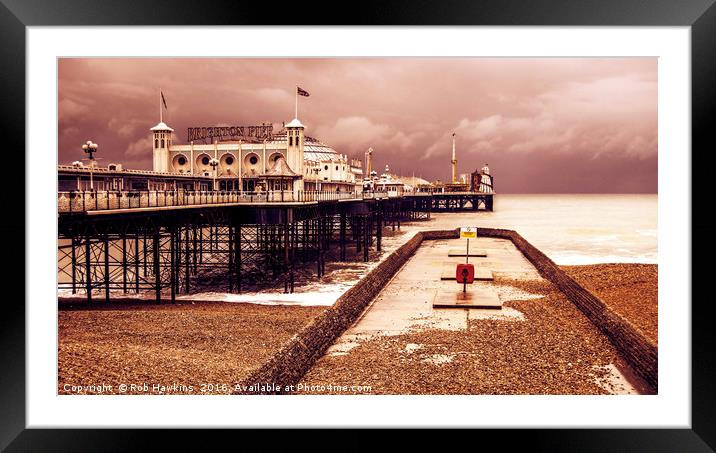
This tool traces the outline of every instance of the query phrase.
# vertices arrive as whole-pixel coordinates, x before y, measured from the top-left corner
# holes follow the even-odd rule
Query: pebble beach
[[[510,281],[508,285],[527,293],[543,295],[540,299],[506,301],[504,307],[520,311],[530,322],[506,322],[487,319],[471,320],[467,331],[456,331],[429,328],[402,335],[369,339],[345,355],[327,356],[317,362],[301,382],[307,385],[357,385],[370,387],[369,393],[407,394],[602,394],[621,391],[608,379],[610,366],[621,365],[618,353],[581,312],[547,282]],[[157,305],[135,302],[90,309],[61,307],[59,311],[58,393],[92,393],[66,390],[66,385],[87,386],[98,382],[112,384],[115,394],[120,383],[160,383],[159,394],[229,394],[233,386],[265,361],[297,332],[326,308],[319,306],[258,305],[242,303],[204,302]],[[657,275],[656,265],[619,264],[564,267],[570,274],[625,317],[651,334],[656,335]],[[141,389],[127,393],[149,393]]]

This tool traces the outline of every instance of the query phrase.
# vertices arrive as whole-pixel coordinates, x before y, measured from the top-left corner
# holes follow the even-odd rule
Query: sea
[[[658,253],[657,233],[658,209],[657,194],[569,194],[522,195],[514,194],[495,194],[494,212],[446,213],[432,214],[438,227],[472,226],[514,229],[559,265],[573,265],[607,263],[657,263]]]

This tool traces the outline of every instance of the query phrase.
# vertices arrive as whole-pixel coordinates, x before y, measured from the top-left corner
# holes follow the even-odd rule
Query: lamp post
[[[98,145],[89,140],[82,146],[83,151],[88,154],[89,163],[90,169],[90,189],[93,190],[93,169],[95,160],[93,154],[97,152]]]
[[[216,178],[217,174],[216,169],[219,164],[219,162],[216,158],[212,158],[209,163],[209,164],[213,169],[213,190],[216,190]]]

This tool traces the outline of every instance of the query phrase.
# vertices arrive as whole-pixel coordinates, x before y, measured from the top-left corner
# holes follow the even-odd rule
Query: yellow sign
[[[461,227],[460,230],[460,237],[463,238],[476,238],[477,236],[476,228],[474,227]]]

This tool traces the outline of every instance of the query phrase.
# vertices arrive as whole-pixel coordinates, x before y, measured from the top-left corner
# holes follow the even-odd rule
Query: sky
[[[164,93],[167,105],[163,120],[175,130],[175,143],[187,143],[187,127],[249,125],[273,122],[279,130],[282,122],[293,120],[296,84],[311,94],[299,99],[299,118],[309,134],[352,158],[362,158],[368,147],[374,148],[374,168],[383,169],[387,163],[395,174],[447,181],[451,175],[452,132],[456,134],[458,173],[469,173],[489,163],[497,193],[657,193],[657,58],[356,58],[334,59],[187,59],[65,58],[58,61],[58,163],[66,164],[85,157],[80,146],[89,139],[99,144],[99,164],[122,163],[125,168],[152,169],[150,128],[159,122],[159,89]]]

